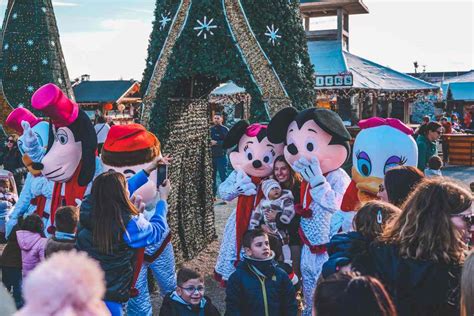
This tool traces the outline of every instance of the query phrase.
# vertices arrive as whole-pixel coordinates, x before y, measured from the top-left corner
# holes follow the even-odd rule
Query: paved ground
[[[470,183],[474,183],[474,167],[454,166],[450,166],[448,165],[442,169],[442,172],[444,176],[452,178],[463,182],[467,185],[470,185]]]

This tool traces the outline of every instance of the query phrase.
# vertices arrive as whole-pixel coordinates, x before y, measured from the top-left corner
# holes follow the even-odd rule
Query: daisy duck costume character
[[[50,209],[54,183],[46,178],[35,168],[44,156],[47,148],[49,136],[49,123],[41,120],[26,108],[15,108],[6,119],[6,125],[21,135],[18,141],[18,147],[22,155],[22,160],[28,171],[25,182],[17,202],[7,224],[7,236],[11,232],[12,228],[16,225],[20,217],[29,215],[35,212],[43,219],[46,228],[49,226],[50,216]]]
[[[219,193],[222,199],[228,201],[238,198],[237,206],[228,219],[226,224],[219,254],[215,268],[215,276],[217,280],[224,284],[235,270],[235,266],[241,258],[242,246],[242,237],[249,227],[252,212],[259,204],[263,196],[261,185],[262,180],[272,175],[274,159],[283,154],[283,142],[270,142],[267,137],[267,125],[255,123],[251,125],[246,121],[240,121],[232,127],[224,141],[223,147],[227,149],[236,146],[235,150],[228,155],[234,170],[229,176],[219,187]]]
[[[54,186],[51,204],[50,224],[47,229],[50,234],[54,234],[54,219],[57,208],[66,205],[76,206],[79,200],[83,199],[88,185],[92,181],[96,171],[96,161],[97,139],[93,125],[85,112],[79,109],[78,105],[72,101],[54,84],[47,84],[38,89],[32,97],[32,107],[42,112],[51,120],[49,136],[48,151],[36,167],[48,179],[54,182]]]
[[[160,148],[160,143],[156,136],[138,124],[112,126],[105,141],[101,155],[103,171],[113,170],[122,173],[128,179],[142,171],[157,157],[161,155]],[[138,291],[133,291],[136,296],[132,297],[128,302],[127,315],[152,315],[152,308],[148,286],[147,271],[150,267],[160,288],[162,297],[175,290],[176,284],[174,252],[171,242],[171,234],[168,225],[162,236],[155,244],[146,247],[136,267],[136,282],[134,288]],[[149,221],[155,213],[158,199],[157,182],[157,171],[153,170],[148,177],[147,182],[138,188],[133,195],[140,199],[145,205],[145,216]]]
[[[295,209],[301,216],[299,233],[304,245],[302,250],[301,267],[304,294],[306,306],[305,315],[311,314],[313,292],[324,262],[328,259],[325,245],[329,240],[331,216],[340,209],[343,196],[350,182],[350,178],[341,167],[350,155],[349,141],[351,137],[340,118],[336,113],[329,110],[318,108],[311,108],[299,112],[293,108],[285,108],[278,112],[271,121],[268,128],[268,140],[275,143],[285,142],[284,154],[285,158],[295,171],[301,174],[304,180],[301,187],[301,205]]]
[[[361,120],[358,124],[361,130],[355,139],[353,150],[352,159],[353,164],[352,171],[352,180],[344,196],[341,208],[333,217],[333,221],[331,225],[332,235],[341,231],[345,232],[352,230],[352,220],[355,214],[360,205],[366,202],[377,199],[377,195],[379,188],[383,183],[386,172],[393,167],[402,166],[417,166],[418,152],[417,146],[413,136],[413,130],[397,119],[373,117],[365,120]]]

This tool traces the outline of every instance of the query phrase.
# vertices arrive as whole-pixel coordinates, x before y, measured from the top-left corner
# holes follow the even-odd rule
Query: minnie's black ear
[[[241,138],[244,134],[248,126],[250,125],[248,121],[244,120],[242,120],[238,122],[231,128],[223,142],[223,147],[224,149],[228,149],[238,144]]]
[[[295,119],[298,112],[295,108],[291,107],[287,107],[279,111],[271,120],[268,126],[267,131],[267,137],[270,142],[276,144],[280,143],[285,142],[289,124]]]

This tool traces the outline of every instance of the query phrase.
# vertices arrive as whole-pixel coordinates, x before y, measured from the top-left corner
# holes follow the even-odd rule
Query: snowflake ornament
[[[206,38],[207,40],[207,33],[211,34],[209,35],[214,35],[214,32],[213,34],[212,29],[214,29],[218,27],[216,25],[212,25],[213,19],[212,17],[208,22],[207,20],[207,16],[204,16],[203,21],[197,20],[197,24],[198,22],[199,26],[194,27],[194,30],[199,31],[197,35],[199,37],[202,33],[205,40]]]
[[[12,71],[15,72],[18,70],[18,66],[17,65],[13,65],[11,68]]]
[[[264,34],[269,37],[268,42],[269,43],[271,42],[273,46],[275,46],[275,42],[279,40],[278,39],[282,38],[282,36],[278,34],[279,30],[279,28],[275,29],[274,25],[272,23],[271,28],[268,26],[266,26],[266,27],[268,31]]]
[[[34,87],[30,85],[27,87],[27,91],[29,92],[33,92],[34,91]]]
[[[165,17],[162,13],[161,15],[161,19],[157,22],[159,22],[161,26],[160,25],[160,30],[162,30],[166,28],[167,24],[171,21],[170,14],[169,12],[168,12]]]
[[[302,61],[298,56],[297,61],[297,67],[301,69],[304,65],[303,65]]]
[[[58,83],[62,84],[63,80],[60,78],[58,78]]]
[[[46,59],[42,59],[42,65],[47,65],[48,64],[48,60]]]
[[[17,19],[18,15],[17,13],[13,13],[12,17],[13,19]]]
[[[53,47],[57,44],[53,41],[49,42],[51,43],[51,47],[52,45]]]
[[[32,39],[30,39],[27,41],[27,45],[29,46],[33,46],[34,42]]]
[[[18,108],[23,108],[24,107],[24,103],[19,103],[18,106]]]
[[[7,50],[9,48],[9,44],[7,42],[4,46],[4,50]]]
[[[41,9],[43,13],[46,13],[47,12],[47,8],[46,7],[42,7]]]

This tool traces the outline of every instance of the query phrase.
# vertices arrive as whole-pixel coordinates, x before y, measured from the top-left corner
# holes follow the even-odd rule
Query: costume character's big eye
[[[389,170],[395,167],[400,166],[405,164],[407,160],[406,159],[405,157],[394,156],[390,156],[385,163],[384,170],[384,174]]]
[[[370,159],[370,158],[366,152],[362,151],[362,152],[357,153],[356,157],[357,159],[357,167],[361,175],[367,177],[371,174],[372,169],[372,165]]]

